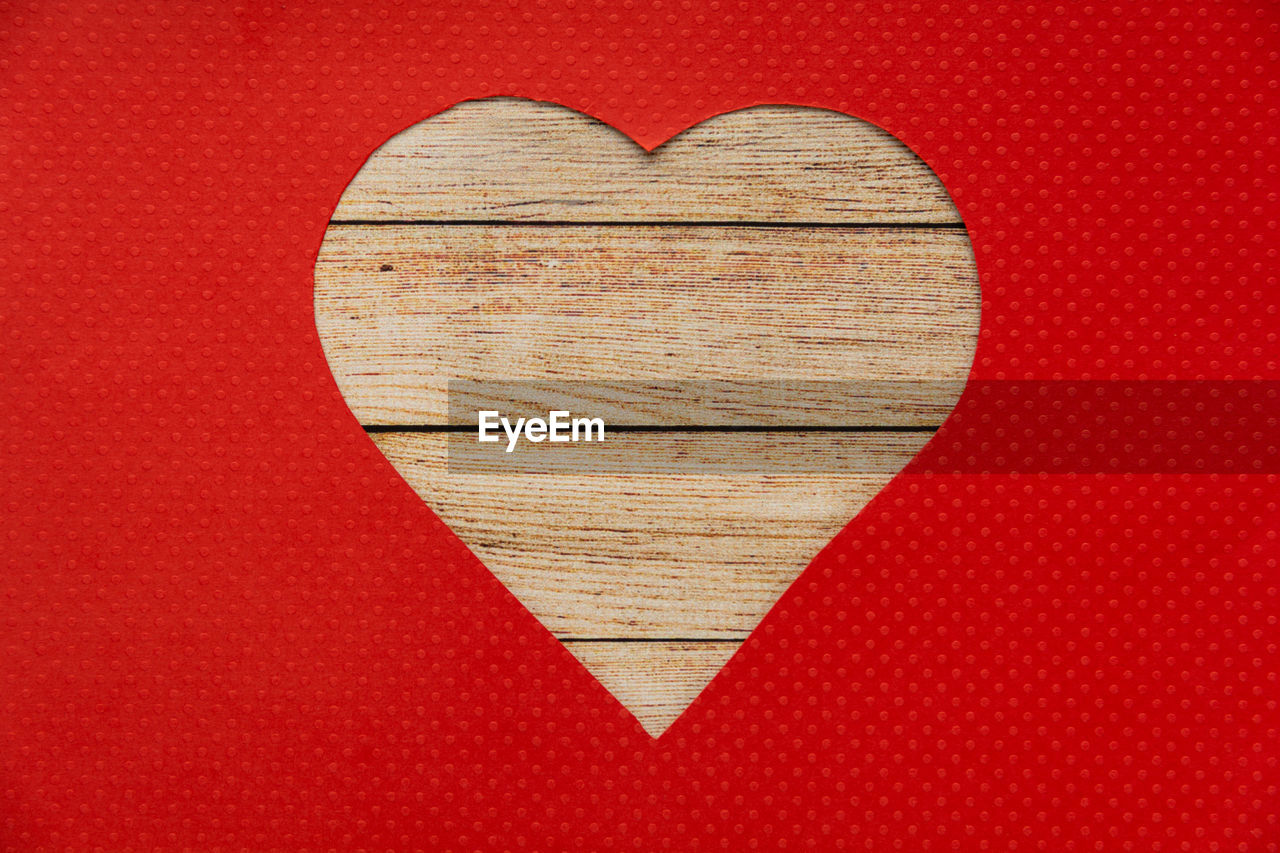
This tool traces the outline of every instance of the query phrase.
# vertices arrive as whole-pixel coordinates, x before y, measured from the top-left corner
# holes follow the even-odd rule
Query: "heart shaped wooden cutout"
[[[937,178],[911,151],[885,131],[842,114],[800,107],[756,107],[712,118],[648,153],[600,121],[555,105],[502,97],[461,104],[394,137],[374,154],[345,191],[316,263],[315,318],[328,362],[349,406],[396,469],[487,566],[656,737],[695,698],[804,567],[922,447],[955,405],[974,358],[981,309],[976,271],[961,218]],[[523,432],[517,441],[478,442],[478,412],[530,418],[557,410],[605,422],[605,441],[550,443]]]

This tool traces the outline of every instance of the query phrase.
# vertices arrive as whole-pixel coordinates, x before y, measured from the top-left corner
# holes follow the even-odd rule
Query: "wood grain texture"
[[[789,394],[749,409],[722,400],[712,421],[705,402],[655,394],[645,403],[629,393],[622,401],[594,391],[583,410],[605,409],[614,423],[674,424],[744,422],[775,425],[857,425],[888,412],[896,423],[941,423],[969,370],[977,335],[980,300],[970,246],[964,232],[932,229],[841,229],[710,227],[413,225],[330,227],[316,266],[316,319],[329,364],[352,411],[366,424],[442,424],[448,421],[447,381],[453,379],[658,380],[662,379],[801,380],[808,382],[903,381],[893,392],[850,399],[846,385],[798,398]]]
[[[763,106],[711,119],[648,154],[603,123],[552,105],[503,98],[462,104],[395,137],[376,152],[345,192],[328,230],[316,265],[315,319],[331,369],[349,405],[390,463],[500,579],[654,735],[659,735],[704,686],[797,575],[925,443],[959,396],[976,348],[980,308],[976,268],[960,217],[935,175],[899,141],[867,123],[822,110]],[[519,445],[515,454],[467,443],[470,433],[397,430],[473,422],[480,407],[528,417],[556,408],[622,425],[716,428],[715,432],[609,432],[604,445]],[[881,432],[817,432],[812,426],[898,428]]]
[[[717,116],[684,132],[649,154],[606,124],[560,106],[517,99],[499,98],[463,103],[392,138],[373,155],[346,190],[332,218],[336,221],[440,220],[674,222],[713,220],[836,223],[960,223],[960,218],[938,178],[898,139],[869,123],[827,110],[763,106]]]
[[[740,642],[706,642],[652,641],[648,642],[570,642],[565,645],[618,701],[632,713],[648,732],[663,732],[685,710],[740,646]]]
[[[619,474],[587,464],[549,474],[521,473],[498,454],[457,464],[447,456],[449,435],[439,433],[386,433],[371,436],[379,449],[423,499],[538,618],[560,638],[725,638],[745,636],[802,569],[923,445],[929,433],[620,433],[605,438],[611,453],[673,459],[709,455],[721,465],[711,469],[678,461],[663,471]],[[776,462],[764,472],[755,461],[763,453]],[[742,468],[722,464],[736,456]]]

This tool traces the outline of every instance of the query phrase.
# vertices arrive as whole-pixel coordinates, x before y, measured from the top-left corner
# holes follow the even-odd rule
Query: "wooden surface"
[[[657,640],[642,642],[586,642],[567,640],[567,647],[637,718],[659,732],[678,716],[695,698],[739,648],[741,641],[691,642]]]
[[[464,104],[406,131],[375,153],[343,196],[316,263],[316,320],[331,368],[352,410],[393,465],[483,561],[656,736],[683,710],[801,570],[925,442],[955,402],[971,362],[980,317],[976,272],[960,219],[930,170],[897,141],[870,125],[836,114],[798,108],[756,108],[716,118],[648,154],[597,121],[546,104],[496,99]],[[610,428],[604,445],[525,445],[509,456],[479,444],[458,416],[480,405],[528,415],[567,398],[575,415],[605,416]],[[627,432],[627,425],[704,430]]]
[[[715,117],[673,138],[650,155],[598,121],[552,104],[507,99],[467,102],[406,130],[381,147],[347,188],[333,217],[335,221],[442,221],[703,222],[709,220],[758,222],[958,224],[962,221],[938,179],[901,142],[872,125],[826,111],[774,106],[757,107]]]
[[[651,638],[720,639],[745,637],[798,572],[923,445],[930,433],[810,433],[615,434],[602,445],[524,445],[515,456],[587,455],[548,476],[497,450],[473,460],[446,459],[447,434],[374,434],[379,449],[444,520],[464,519],[453,527],[500,576],[509,589],[558,636],[568,638]],[[623,458],[634,470],[621,471],[599,456]],[[555,578],[548,577],[547,565],[556,566]],[[469,433],[459,438],[475,447]]]
[[[923,409],[935,426],[950,408],[956,391],[936,380],[964,381],[972,360],[975,281],[968,240],[963,231],[931,229],[837,229],[668,226],[334,225],[325,239],[317,274],[317,322],[327,343],[326,355],[353,411],[367,424],[446,424],[446,385],[422,381],[423,375],[495,380],[546,376],[548,353],[555,353],[555,376],[579,379],[675,379],[934,380],[918,388],[940,391],[945,405]],[[756,424],[841,425],[867,423],[864,412],[819,395],[806,402],[787,395],[752,413]],[[690,415],[676,395],[646,407],[612,405],[610,423],[707,423]],[[597,413],[602,400],[584,400]]]

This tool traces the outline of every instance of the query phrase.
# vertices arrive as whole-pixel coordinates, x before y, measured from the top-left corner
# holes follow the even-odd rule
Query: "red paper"
[[[29,850],[1276,850],[1280,848],[1276,409],[1280,322],[1277,304],[1277,7],[1268,4],[1034,5],[519,1],[409,4],[19,4],[0,9],[0,484],[0,849]],[[460,100],[500,93],[552,100],[607,120],[649,147],[709,115],[765,101],[831,107],[874,122],[902,138],[940,174],[968,225],[985,296],[975,381],[1166,382],[1176,404],[1155,427],[1136,428],[1124,406],[1065,412],[1079,397],[1036,403],[1018,419],[973,389],[928,454],[890,485],[805,572],[706,692],[655,742],[457,542],[371,446],[330,379],[311,316],[312,268],[331,210],[366,157],[394,133]],[[1201,379],[1250,396],[1223,415]]]

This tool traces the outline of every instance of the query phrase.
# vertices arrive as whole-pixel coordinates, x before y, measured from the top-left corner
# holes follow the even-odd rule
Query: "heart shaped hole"
[[[346,190],[330,224],[316,265],[315,318],[328,363],[349,406],[391,464],[488,567],[654,735],[662,733],[719,670],[804,567],[925,444],[958,400],[973,359],[981,314],[977,273],[961,218],[935,174],[901,142],[867,122],[813,108],[764,106],[714,117],[648,153],[605,124],[557,105],[502,98],[463,103],[396,136],[375,152]],[[555,411],[604,423],[604,441],[553,441]],[[482,411],[508,418],[496,441],[480,441]]]

